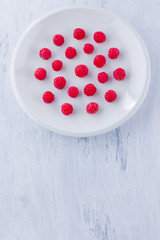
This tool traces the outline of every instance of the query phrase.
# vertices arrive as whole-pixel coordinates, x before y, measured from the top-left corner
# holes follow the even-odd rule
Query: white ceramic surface
[[[53,11],[40,18],[36,21],[24,32],[17,45],[12,59],[11,72],[12,85],[18,101],[28,115],[37,122],[48,129],[58,133],[70,136],[84,136],[97,135],[111,130],[119,126],[131,117],[139,107],[143,101],[148,89],[150,77],[150,64],[148,54],[145,46],[142,40],[134,29],[122,19],[116,15],[108,11],[94,8],[69,8],[67,9]],[[109,47],[119,47],[121,54],[117,60],[109,60],[107,57],[107,63],[103,68],[97,69],[93,64],[94,55],[101,54],[107,55]],[[82,79],[75,77],[74,72],[75,65],[85,63],[89,68],[89,75]],[[66,76],[67,84],[63,90],[58,90],[53,87],[53,78],[59,75]],[[85,84],[90,82],[94,83],[98,90],[96,95],[92,97],[86,97],[83,93],[83,88]],[[113,70],[119,67],[126,69],[127,76],[124,81],[117,81],[113,79],[112,74]],[[73,114],[67,117],[62,115],[59,107],[65,102],[72,103],[75,110]],[[84,40],[78,41],[72,37],[73,29],[80,26],[86,30],[87,36]],[[48,73],[47,79],[43,81],[39,81],[34,78],[34,70],[39,67],[45,67]],[[92,101],[99,103],[100,111],[96,114],[92,115],[88,115],[85,110],[86,104]],[[93,33],[98,30],[105,31],[107,38],[106,42],[102,44],[98,44],[93,41]],[[104,99],[104,93],[110,89],[116,90],[119,98],[113,103],[107,103]],[[64,52],[67,46],[73,46],[77,48],[78,55],[74,60],[65,59]],[[51,49],[53,53],[52,58],[47,61],[41,60],[38,54],[42,47],[47,47]],[[50,104],[44,104],[41,98],[42,94],[48,90],[52,91],[55,95],[56,101]],[[52,39],[55,33],[60,33],[64,35],[65,39],[65,44],[61,47],[57,47],[53,45]],[[72,85],[78,86],[80,90],[80,96],[75,99],[71,99],[67,94],[67,88]],[[51,69],[51,64],[54,59],[61,59],[64,63],[64,70],[56,73]],[[101,84],[97,81],[96,76],[99,71],[105,71],[109,73],[110,79],[107,83]],[[94,44],[95,48],[95,52],[91,55],[84,54],[82,49],[85,42],[90,42]]]

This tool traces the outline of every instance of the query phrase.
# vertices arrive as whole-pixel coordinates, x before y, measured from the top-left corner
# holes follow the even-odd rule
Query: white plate
[[[70,8],[53,11],[35,21],[23,34],[18,42],[13,55],[11,67],[11,76],[13,89],[18,101],[26,113],[39,124],[52,131],[69,136],[88,136],[102,134],[118,127],[130,118],[137,110],[143,101],[148,89],[150,78],[150,63],[148,53],[142,40],[135,29],[118,16],[108,11],[101,9],[80,7],[82,8]],[[101,54],[107,55],[109,47],[119,47],[121,54],[117,60],[109,60],[107,57],[107,63],[103,68],[97,69],[93,64],[94,55]],[[77,64],[86,64],[89,68],[90,72],[88,76],[82,79],[75,76],[74,69]],[[67,84],[63,90],[56,90],[53,85],[53,78],[60,75],[66,76]],[[117,81],[113,79],[112,74],[113,70],[119,67],[125,68],[127,76],[124,81]],[[59,108],[65,101],[73,104],[75,110],[73,114],[69,116],[63,116]],[[86,83],[94,83],[98,90],[96,95],[92,97],[88,97],[83,94],[83,89]],[[37,67],[42,67],[46,68],[48,75],[47,79],[43,81],[36,80],[34,77],[34,72]],[[67,46],[75,46],[78,52],[78,56],[72,60],[65,59],[64,52]],[[87,114],[85,110],[87,104],[92,101],[99,103],[100,109],[98,113],[91,115]],[[118,99],[112,103],[107,103],[104,99],[104,93],[110,89],[115,90],[118,94]],[[78,27],[84,28],[88,36],[83,40],[79,41],[73,38],[73,30]],[[95,43],[93,39],[93,33],[100,30],[106,33],[107,39],[105,43],[101,44]],[[41,59],[38,54],[40,49],[46,47],[51,49],[53,53],[52,59],[46,61]],[[50,104],[45,104],[42,100],[42,94],[48,90],[52,91],[55,95],[56,101]],[[72,85],[78,86],[81,92],[80,96],[75,99],[70,98],[67,94],[67,88]],[[64,70],[56,73],[51,69],[51,64],[54,59],[61,59],[64,63]],[[60,47],[54,46],[52,40],[55,33],[61,33],[65,38],[65,43]],[[101,84],[96,79],[97,73],[101,71],[106,71],[110,77],[109,83]],[[84,54],[82,50],[85,42],[90,42],[94,44],[95,48],[94,54],[90,55]]]

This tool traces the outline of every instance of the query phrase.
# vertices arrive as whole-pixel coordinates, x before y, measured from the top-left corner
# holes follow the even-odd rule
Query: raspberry
[[[73,98],[76,98],[78,96],[79,92],[78,88],[73,86],[71,86],[68,90],[68,95]]]
[[[94,58],[94,62],[93,62],[95,66],[99,68],[103,67],[106,63],[106,58],[102,55],[98,55]]]
[[[97,89],[93,84],[87,84],[84,88],[84,94],[88,96],[92,96],[96,93]]]
[[[54,86],[58,89],[63,89],[65,87],[66,83],[66,81],[64,77],[60,76],[58,78],[57,76],[54,80]]]
[[[68,115],[72,114],[73,110],[73,106],[72,105],[68,103],[64,103],[61,107],[61,111],[64,115]]]
[[[106,39],[106,36],[103,32],[99,31],[97,32],[95,32],[93,37],[94,37],[95,42],[99,43],[103,43]]]
[[[124,79],[126,76],[125,70],[121,68],[116,69],[113,73],[113,75],[115,79],[120,81]]]
[[[87,113],[92,114],[96,113],[99,109],[99,105],[98,104],[94,102],[90,102],[86,107],[86,109]]]
[[[108,74],[105,72],[100,72],[97,77],[97,78],[100,83],[104,83],[108,81]]]
[[[105,96],[106,101],[108,102],[112,102],[116,100],[117,96],[116,92],[114,90],[110,90],[106,92],[104,98]]]
[[[111,59],[115,59],[119,56],[120,52],[119,49],[115,48],[110,48],[108,52],[108,57]]]
[[[45,79],[47,74],[46,75],[46,70],[43,68],[38,68],[34,73],[35,78],[39,80],[44,80]]]
[[[47,60],[51,58],[51,52],[48,48],[44,48],[40,50],[39,55],[42,59]]]
[[[53,93],[49,91],[47,91],[43,94],[42,98],[45,103],[50,103],[54,101],[54,97],[55,98]]]
[[[84,52],[87,54],[92,54],[94,50],[94,46],[92,44],[88,43],[86,43],[83,48]]]
[[[76,76],[77,76],[81,78],[86,77],[84,76],[88,75],[88,69],[86,65],[77,65],[75,69],[75,72]]]
[[[84,30],[80,28],[76,28],[73,33],[73,37],[78,40],[82,40],[81,39],[85,38],[85,31]]]
[[[73,59],[77,54],[77,53],[76,49],[72,47],[68,47],[65,51],[65,56],[69,59]]]
[[[56,34],[53,38],[53,42],[56,46],[60,46],[63,45],[64,41],[64,37],[60,34]]]
[[[62,61],[58,60],[56,60],[52,62],[52,67],[54,71],[58,71],[62,69],[63,65]]]

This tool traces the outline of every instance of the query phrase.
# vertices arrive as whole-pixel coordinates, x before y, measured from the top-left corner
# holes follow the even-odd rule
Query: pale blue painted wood
[[[159,70],[160,66],[160,0],[136,0],[132,1],[126,0],[121,1],[117,0],[79,0],[75,1],[71,0],[34,0],[30,1],[6,0],[1,2],[0,13],[0,96],[0,240],[49,240],[53,239],[62,240],[155,240],[160,240],[160,110],[159,106],[160,98]],[[76,4],[81,4],[106,8],[119,14],[131,23],[139,32],[143,38],[149,50],[152,66],[152,77],[149,92],[141,108],[134,117],[121,127],[105,135],[87,138],[76,138],[64,137],[50,132],[42,128],[32,121],[20,108],[13,94],[10,83],[9,71],[11,56],[15,45],[20,35],[32,21],[47,11],[57,7],[63,7]]]

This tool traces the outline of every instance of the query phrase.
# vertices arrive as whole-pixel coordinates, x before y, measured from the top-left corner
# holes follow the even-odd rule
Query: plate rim
[[[56,8],[47,12],[32,22],[21,35],[16,45],[12,55],[10,72],[11,84],[14,94],[19,104],[25,113],[33,120],[41,126],[55,133],[56,133],[67,136],[74,137],[85,137],[101,135],[111,131],[119,127],[129,120],[138,110],[142,104],[147,94],[150,83],[151,73],[151,66],[149,54],[146,46],[143,40],[140,35],[134,27],[124,19],[122,17],[107,9],[103,9],[98,7],[80,6],[70,6],[72,7]],[[15,72],[15,62],[18,51],[22,43],[26,36],[33,27],[46,18],[58,12],[62,12],[71,9],[83,9],[96,10],[100,11],[104,13],[108,13],[114,17],[118,18],[121,21],[128,26],[136,36],[140,43],[143,50],[145,56],[145,60],[147,68],[147,71],[145,85],[139,99],[131,111],[122,119],[109,127],[104,128],[102,129],[89,132],[73,132],[61,130],[53,127],[47,126],[49,125],[45,123],[33,116],[25,106],[21,100],[21,98],[18,91],[16,87]]]

